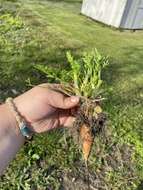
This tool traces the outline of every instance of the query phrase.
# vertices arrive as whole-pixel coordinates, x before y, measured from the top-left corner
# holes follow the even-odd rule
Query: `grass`
[[[5,43],[0,43],[0,73],[1,77],[0,86],[0,96],[3,101],[9,95],[14,96],[28,89],[26,81],[29,77],[33,83],[36,84],[47,80],[45,76],[34,69],[33,65],[38,64],[43,64],[53,66],[58,69],[64,68],[68,68],[65,52],[70,49],[74,55],[79,57],[83,51],[90,51],[95,47],[105,55],[110,56],[110,65],[105,72],[103,76],[105,82],[104,86],[107,99],[104,104],[104,108],[108,114],[109,120],[107,131],[107,141],[101,137],[96,138],[95,144],[93,150],[90,160],[91,171],[96,174],[97,179],[102,182],[102,189],[106,189],[137,190],[142,189],[143,167],[143,133],[142,129],[143,111],[143,66],[142,62],[143,58],[143,31],[129,32],[119,31],[95,22],[88,18],[80,14],[81,1],[63,0],[50,1],[46,0],[4,1],[0,0],[0,16],[9,13],[13,21],[12,25],[6,21],[3,27],[0,24],[0,41]],[[0,180],[0,189],[23,189],[27,190],[32,189],[62,189],[65,179],[65,173],[71,170],[76,174],[76,172],[82,173],[78,170],[79,164],[82,160],[81,155],[77,148],[73,145],[72,140],[68,138],[67,146],[63,140],[63,131],[57,131],[53,133],[37,136],[21,150],[16,159],[11,165],[6,173]],[[99,179],[101,174],[104,179]],[[5,28],[10,25],[10,29]],[[17,22],[18,18],[19,24]]]

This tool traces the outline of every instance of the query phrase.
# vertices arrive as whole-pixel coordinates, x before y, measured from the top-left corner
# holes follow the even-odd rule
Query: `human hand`
[[[74,120],[74,118],[71,114],[72,108],[76,107],[77,106],[79,102],[79,98],[74,96],[70,97],[67,97],[60,93],[51,89],[52,88],[47,88],[46,85],[40,85],[35,87],[23,94],[14,99],[17,108],[20,113],[26,120],[30,125],[30,129],[34,132],[39,133],[45,132],[51,129],[56,128],[60,126],[67,127],[71,125]],[[55,87],[58,85],[54,84],[49,86],[53,87]]]

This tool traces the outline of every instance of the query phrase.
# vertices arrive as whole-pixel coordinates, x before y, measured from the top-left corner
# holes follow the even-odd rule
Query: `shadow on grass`
[[[143,190],[143,181],[141,181],[141,182],[137,188],[136,190]]]
[[[105,82],[105,93],[104,95],[107,99],[105,106],[106,111],[114,115],[114,112],[121,112],[124,108],[129,108],[131,112],[136,114],[135,107],[140,107],[140,110],[143,105],[143,96],[142,98],[143,90],[143,85],[142,87],[143,81],[142,77],[143,75],[143,66],[142,62],[143,58],[143,47],[128,47],[124,52],[123,57],[123,61],[120,62],[114,59],[110,60],[111,64],[106,69],[103,73],[103,79]],[[141,125],[138,125],[139,129]]]
[[[66,54],[67,51],[71,51],[75,56],[79,57],[79,52],[82,47],[68,47],[59,48],[59,44],[53,48],[44,48],[45,45],[42,46],[42,48],[34,42],[23,47],[21,56],[17,54],[11,56],[11,54],[10,54],[5,51],[2,55],[2,60],[0,60],[0,70],[1,68],[0,74],[3,80],[1,80],[0,85],[1,96],[5,98],[5,97],[9,95],[10,96],[12,92],[12,89],[16,89],[20,92],[25,91],[28,87],[26,81],[29,77],[33,85],[45,82],[49,82],[45,74],[39,73],[34,67],[34,65],[39,64],[41,64],[57,68],[59,70],[63,69],[67,69],[69,68],[69,64],[67,63]]]
[[[143,74],[143,66],[142,62],[143,58],[143,48],[142,46],[140,47],[127,47],[124,52],[123,57],[121,62],[118,61],[112,58],[110,60],[111,64],[107,68],[104,73],[105,76],[103,76],[105,80],[109,86],[112,85],[116,85],[116,84],[119,80],[124,78],[127,79],[131,78],[134,79],[140,75]]]

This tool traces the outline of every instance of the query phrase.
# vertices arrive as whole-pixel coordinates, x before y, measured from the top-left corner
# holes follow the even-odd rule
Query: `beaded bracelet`
[[[23,117],[22,117],[17,108],[13,100],[13,98],[8,98],[7,97],[6,102],[9,106],[10,109],[13,113],[15,117],[18,124],[19,131],[20,131],[22,135],[28,139],[31,139],[32,135],[32,132],[29,128],[27,123]]]

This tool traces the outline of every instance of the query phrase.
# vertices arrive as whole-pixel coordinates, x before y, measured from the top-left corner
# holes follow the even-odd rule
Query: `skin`
[[[41,86],[37,86],[33,88],[25,93],[19,96],[14,99],[15,104],[19,112],[25,119],[29,124],[29,128],[35,133],[42,133],[58,127],[68,127],[72,125],[74,118],[71,113],[73,112],[75,107],[79,104],[79,98],[74,96],[70,97],[67,97],[60,93],[50,88],[48,88],[44,85]],[[7,104],[0,105],[0,148],[0,175],[1,175],[19,150],[25,142],[25,138],[21,134],[18,128],[17,122],[12,112]],[[56,87],[56,85],[52,85],[51,87]]]

